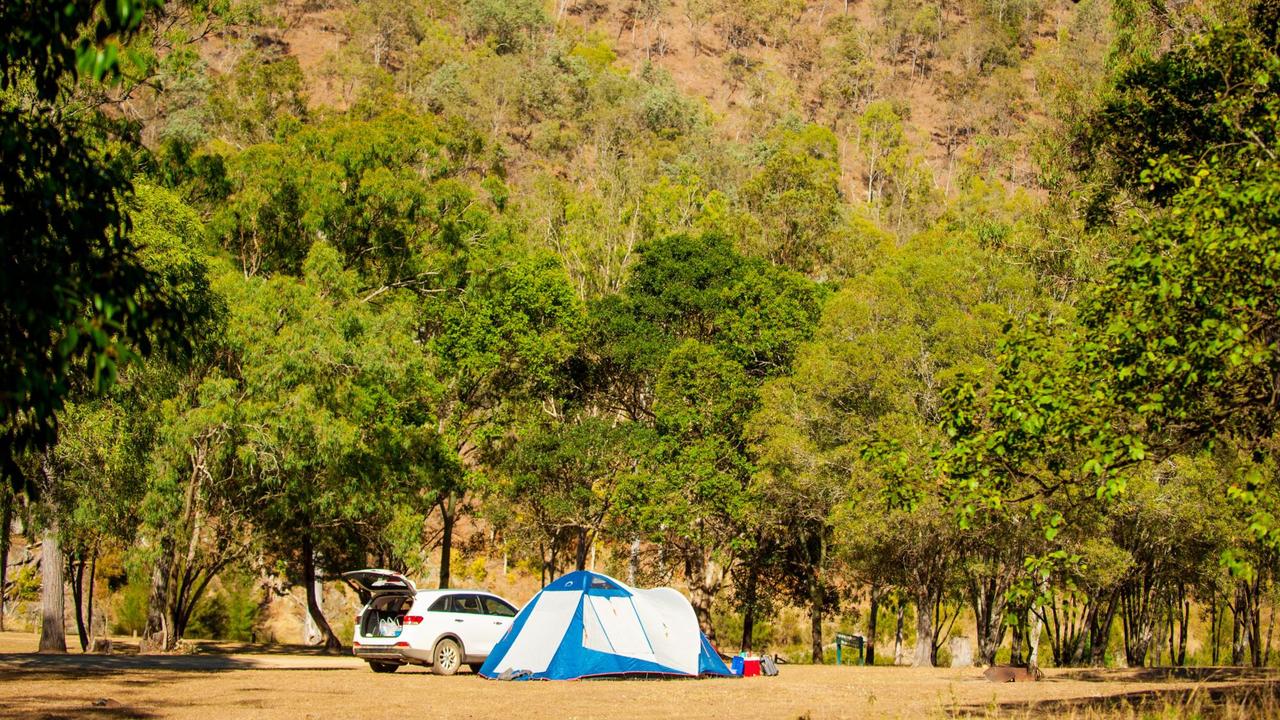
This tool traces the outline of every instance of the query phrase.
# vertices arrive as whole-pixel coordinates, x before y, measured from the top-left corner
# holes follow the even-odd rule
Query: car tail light
[[[408,647],[410,646],[408,642],[406,641],[401,641],[396,643],[395,642],[395,647]]]
[[[408,626],[409,625],[419,625],[423,620],[423,616],[416,616],[408,615],[403,617],[402,621],[402,625]]]

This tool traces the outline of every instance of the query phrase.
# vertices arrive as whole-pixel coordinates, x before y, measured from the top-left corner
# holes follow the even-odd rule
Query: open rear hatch
[[[360,635],[365,639],[393,639],[400,635],[406,614],[413,605],[416,588],[413,582],[401,574],[381,569],[364,569],[345,573],[341,576],[360,596],[365,607],[359,619]]]
[[[385,594],[395,594],[412,595],[416,593],[416,587],[413,582],[403,575],[390,570],[380,569],[365,569],[344,573],[340,576],[358,593],[365,602],[375,596]]]

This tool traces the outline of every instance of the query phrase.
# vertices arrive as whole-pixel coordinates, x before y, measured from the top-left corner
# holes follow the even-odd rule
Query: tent
[[[544,588],[520,612],[504,637],[498,642],[479,671],[485,678],[564,679],[617,675],[730,676],[730,672],[699,628],[692,606],[685,597],[672,588],[634,589],[603,574],[578,570],[563,576]]]

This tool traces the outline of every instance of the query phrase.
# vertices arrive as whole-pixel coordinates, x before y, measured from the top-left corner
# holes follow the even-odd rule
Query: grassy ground
[[[1044,683],[994,685],[982,679],[980,670],[784,666],[780,677],[736,680],[672,681],[615,681],[498,683],[465,674],[445,679],[413,667],[392,675],[376,675],[351,657],[327,657],[299,648],[253,648],[221,644],[200,644],[193,653],[160,657],[136,656],[127,642],[117,644],[118,655],[35,656],[33,634],[0,633],[0,717],[41,718],[187,718],[229,720],[236,718],[547,718],[764,718],[1079,717],[1178,717],[1204,714],[1231,717],[1279,717],[1275,674],[1225,671],[1174,674],[1156,671],[1050,671]]]

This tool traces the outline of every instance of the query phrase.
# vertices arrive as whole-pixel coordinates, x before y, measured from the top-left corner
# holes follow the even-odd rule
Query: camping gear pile
[[[767,655],[756,655],[749,653],[740,653],[732,658],[730,665],[730,670],[733,675],[746,677],[763,676],[775,676],[780,674],[775,659]]]
[[[603,574],[578,570],[561,577],[543,589],[520,611],[507,634],[496,644],[479,673],[489,679],[573,679],[608,676],[728,676],[732,675],[699,627],[691,605],[685,597],[673,588],[635,589]]]

